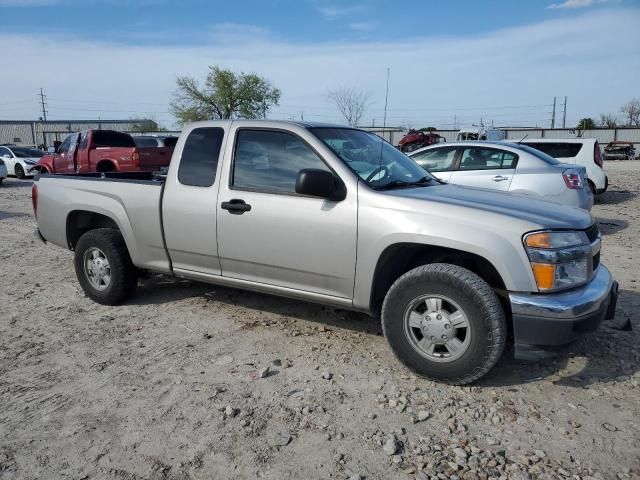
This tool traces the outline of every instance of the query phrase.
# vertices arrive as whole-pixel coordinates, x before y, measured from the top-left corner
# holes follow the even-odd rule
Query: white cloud
[[[614,11],[595,12],[468,37],[419,37],[396,41],[358,41],[304,44],[283,41],[258,28],[241,43],[229,41],[239,30],[247,30],[246,26],[216,27],[210,42],[196,45],[170,45],[161,38],[146,47],[46,35],[0,34],[3,63],[12,66],[13,75],[0,76],[0,103],[15,102],[0,109],[0,118],[37,118],[39,106],[35,95],[42,86],[49,98],[50,118],[78,117],[126,118],[150,114],[166,125],[172,124],[168,106],[177,76],[187,74],[203,80],[209,65],[216,64],[236,71],[255,72],[269,78],[283,93],[280,107],[274,111],[273,118],[299,117],[303,110],[305,120],[339,121],[339,116],[326,97],[326,90],[343,84],[372,92],[374,104],[367,113],[367,120],[381,124],[387,66],[391,70],[388,115],[388,125],[409,122],[419,127],[428,122],[440,126],[453,121],[454,113],[461,122],[495,119],[496,123],[547,123],[553,96],[568,96],[568,123],[583,116],[596,116],[601,112],[617,111],[622,104],[638,94],[636,78],[640,78],[640,30],[636,27],[640,9],[622,9]],[[544,105],[538,108],[502,109],[497,107],[515,105]],[[625,32],[625,42],[618,41],[621,30]]]
[[[363,10],[363,5],[336,6],[338,5],[326,5],[324,6],[317,7],[318,11],[327,19],[333,19],[348,16]]]
[[[583,8],[591,6],[595,4],[612,3],[617,3],[621,0],[567,0],[561,3],[555,3],[551,4],[546,7],[548,9],[568,9]]]
[[[374,22],[352,22],[348,24],[349,29],[359,32],[371,31],[375,28],[377,24]]]

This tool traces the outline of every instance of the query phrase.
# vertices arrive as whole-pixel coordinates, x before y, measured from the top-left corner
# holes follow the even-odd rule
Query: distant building
[[[141,131],[147,126],[157,125],[153,121],[145,119],[130,119],[128,120],[53,120],[45,122],[38,120],[0,120],[0,144],[12,143],[23,145],[40,145],[51,146],[55,140],[63,140],[69,133],[89,129],[107,129],[126,132]]]

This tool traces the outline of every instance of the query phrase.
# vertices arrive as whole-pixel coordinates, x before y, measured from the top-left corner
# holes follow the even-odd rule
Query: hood
[[[522,194],[504,192],[472,187],[465,187],[448,184],[417,188],[398,189],[385,192],[391,196],[426,200],[433,202],[479,210],[518,219],[539,225],[543,228],[556,229],[586,229],[594,223],[591,213],[576,207],[560,205],[557,203]]]

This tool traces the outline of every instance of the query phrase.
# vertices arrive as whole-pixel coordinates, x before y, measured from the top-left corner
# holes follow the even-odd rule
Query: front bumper
[[[512,312],[516,357],[525,359],[542,347],[551,347],[566,344],[596,330],[602,320],[614,318],[617,299],[618,285],[606,267],[600,265],[595,276],[588,284],[572,290],[555,293],[543,294],[509,293],[509,298]]]

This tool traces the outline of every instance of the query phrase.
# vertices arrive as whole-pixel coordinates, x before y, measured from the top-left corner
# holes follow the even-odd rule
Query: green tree
[[[575,129],[584,130],[592,129],[596,128],[596,124],[594,120],[592,118],[586,117],[588,118],[582,118],[578,123]]]
[[[160,126],[155,120],[151,119],[144,119],[140,120],[136,119],[131,119],[133,123],[131,130],[133,132],[145,133],[146,132],[159,132],[164,131],[167,129]]]
[[[429,133],[437,131],[438,130],[434,127],[424,127],[426,128],[421,128],[420,131],[426,132],[430,132]]]
[[[171,106],[171,111],[180,124],[201,120],[239,118],[265,118],[270,108],[277,105],[281,95],[281,91],[273,86],[268,80],[255,74],[235,73],[230,70],[221,69],[217,66],[209,66],[210,70],[201,89],[197,79],[187,76],[177,77],[177,86]]]

